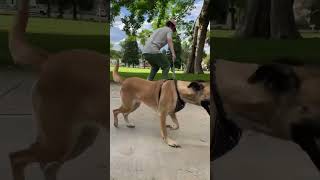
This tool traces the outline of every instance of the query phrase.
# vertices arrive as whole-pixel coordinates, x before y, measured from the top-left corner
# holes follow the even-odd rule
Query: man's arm
[[[175,61],[176,57],[175,50],[174,52],[174,47],[172,37],[167,37],[168,46],[169,46],[172,56],[173,61]]]

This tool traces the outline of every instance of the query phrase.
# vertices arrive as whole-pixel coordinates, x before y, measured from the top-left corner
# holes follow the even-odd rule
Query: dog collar
[[[186,103],[184,103],[186,102],[182,100],[179,92],[177,86],[177,80],[173,80],[174,82],[175,87],[177,96],[177,101],[175,109],[174,113],[175,112],[177,112],[183,109],[184,108]],[[160,102],[161,93],[162,89],[162,85],[168,80],[164,80],[161,85],[160,88],[159,93],[159,97],[158,98]],[[173,79],[168,79],[171,80]]]

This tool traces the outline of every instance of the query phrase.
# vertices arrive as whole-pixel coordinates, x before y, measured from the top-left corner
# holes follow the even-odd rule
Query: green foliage
[[[113,48],[113,44],[111,42],[110,44],[110,53],[111,59],[112,59],[120,60],[122,58],[122,54],[121,51],[114,50]]]
[[[130,36],[135,36],[137,34],[137,30],[140,28],[144,21],[144,17],[142,16],[136,16],[132,13],[131,15],[127,16],[126,16],[123,18],[121,18],[122,23],[124,23],[124,27],[123,29],[129,37]]]
[[[139,33],[137,37],[142,45],[146,45],[145,44],[147,40],[150,36],[152,33],[152,31],[147,29],[142,30],[140,33]]]
[[[176,69],[177,68],[180,69],[182,65],[182,45],[180,37],[178,35],[174,34],[173,39],[174,47],[176,55],[176,59],[174,64]],[[166,53],[171,64],[172,64],[172,60],[171,51],[169,50],[168,49]]]
[[[140,23],[142,24],[145,17],[147,18],[147,22],[151,22],[154,30],[164,25],[168,19],[175,18],[178,24],[178,30],[180,28],[184,30],[187,25],[183,22],[183,18],[190,14],[191,10],[195,8],[194,5],[194,0],[148,0],[150,1],[144,0],[138,0],[134,1],[124,0],[111,0],[111,23],[114,22],[114,18],[120,14],[121,7],[125,7],[131,13],[129,17],[125,17],[127,22],[134,19],[138,24]],[[133,28],[132,24],[134,24],[132,21],[127,29]],[[134,16],[131,19],[130,16]],[[190,30],[190,26],[188,29]]]
[[[126,64],[126,66],[131,66],[131,64],[134,68],[134,66],[139,64],[139,60],[141,52],[140,51],[138,47],[138,42],[137,44],[136,37],[134,36],[128,36],[126,40],[121,43],[120,44],[122,48],[122,54],[123,54],[121,62]]]
[[[185,41],[183,42],[182,43],[182,47],[181,58],[182,64],[185,64],[186,66],[189,57],[191,53],[191,42]]]
[[[209,69],[210,67],[210,54],[204,56],[203,62]],[[204,54],[205,54],[205,53],[204,52]]]

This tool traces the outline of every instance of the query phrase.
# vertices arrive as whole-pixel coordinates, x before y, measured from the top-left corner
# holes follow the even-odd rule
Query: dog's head
[[[202,81],[198,80],[199,81],[185,82],[187,83],[185,88],[184,89],[181,93],[182,98],[187,102],[193,104],[202,106],[208,113],[209,115],[210,113],[210,86],[209,82]]]
[[[274,94],[280,95],[286,93],[295,91],[299,89],[301,84],[299,79],[294,71],[291,67],[287,65],[277,64],[269,64],[267,65],[263,65],[258,68],[248,79],[248,83],[252,84],[259,83],[263,83],[264,87],[268,90]]]
[[[320,87],[320,77],[317,77],[310,75],[310,77],[306,77],[303,81],[299,78],[298,73],[294,70],[292,66],[282,65],[278,64],[262,65],[248,78],[248,83],[253,84],[263,83],[264,88],[276,97],[277,112],[279,121],[285,121],[287,125],[294,124],[312,124],[320,130],[320,98],[318,94]],[[292,131],[289,128],[288,131]]]

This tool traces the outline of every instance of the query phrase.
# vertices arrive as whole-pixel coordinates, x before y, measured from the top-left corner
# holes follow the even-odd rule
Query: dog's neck
[[[195,97],[195,92],[190,88],[188,87],[190,83],[191,82],[185,81],[177,81],[177,88],[180,95],[181,99],[187,103],[198,105],[200,105],[200,102],[197,102],[196,95]]]

